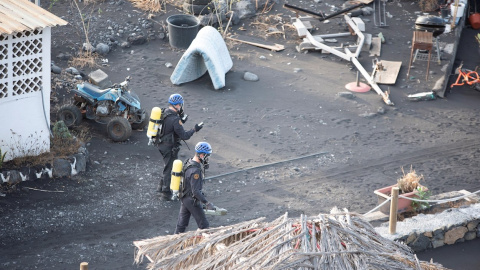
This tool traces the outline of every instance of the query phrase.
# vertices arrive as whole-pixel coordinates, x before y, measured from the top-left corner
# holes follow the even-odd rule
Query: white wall
[[[1,36],[0,41],[0,147],[3,152],[7,151],[6,161],[22,156],[39,154],[50,150],[50,99],[51,85],[50,64],[51,28],[46,28],[36,32],[28,32],[5,36]]]

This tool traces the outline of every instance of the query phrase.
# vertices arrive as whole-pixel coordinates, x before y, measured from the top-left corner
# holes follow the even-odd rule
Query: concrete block
[[[91,83],[98,86],[102,89],[108,88],[108,87],[112,86],[112,82],[109,79],[107,74],[100,69],[97,70],[92,72],[88,75],[88,77]]]
[[[352,20],[357,26],[360,31],[364,32],[365,30],[365,24],[361,18],[357,17],[353,17]]]
[[[364,33],[364,37],[365,37],[363,46],[362,47],[362,51],[364,51],[369,52],[371,47],[372,41],[372,34],[366,33]]]
[[[302,21],[298,20],[293,23],[293,24],[296,29],[297,29],[297,33],[299,37],[305,37],[307,34],[308,30],[304,23]]]

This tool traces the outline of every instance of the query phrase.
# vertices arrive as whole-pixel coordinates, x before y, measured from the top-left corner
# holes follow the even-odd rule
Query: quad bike
[[[66,104],[60,108],[57,115],[58,119],[63,121],[67,127],[78,126],[84,118],[90,119],[103,124],[107,124],[107,132],[109,137],[114,141],[118,142],[127,140],[130,136],[133,129],[142,129],[148,124],[149,118],[144,109],[141,109],[139,97],[127,88],[130,78],[128,76],[123,83],[115,84],[110,88],[101,90],[98,86],[85,82],[77,85],[77,89],[73,89],[75,94],[73,104]]]

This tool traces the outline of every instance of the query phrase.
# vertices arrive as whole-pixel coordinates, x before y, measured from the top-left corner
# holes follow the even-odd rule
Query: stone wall
[[[448,245],[475,239],[480,236],[480,203],[476,203],[465,207],[449,209],[441,213],[427,215],[421,214],[397,223],[397,232],[394,234],[389,234],[389,227],[388,223],[384,223],[374,229],[380,234],[388,239],[405,243],[416,252]]]
[[[53,178],[70,177],[82,172],[86,171],[86,167],[88,158],[88,151],[85,145],[82,145],[77,153],[66,159],[60,158],[53,159],[53,164],[47,164],[40,166],[28,167],[24,167],[16,169],[0,171],[0,185],[13,185],[25,181],[33,181],[38,179]]]

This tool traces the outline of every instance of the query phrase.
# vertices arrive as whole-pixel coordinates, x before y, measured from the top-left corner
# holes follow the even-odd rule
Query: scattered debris
[[[376,58],[375,61],[376,63],[374,69],[371,76],[372,76],[373,80],[378,84],[389,84],[394,85],[398,76],[402,63],[401,61],[384,61],[386,60],[378,61]]]
[[[412,101],[420,101],[431,100],[435,100],[437,97],[436,93],[432,91],[428,92],[424,92],[415,94],[408,95],[408,99]]]
[[[269,49],[273,51],[281,51],[285,49],[285,48],[283,45],[279,44],[270,45],[253,42],[248,41],[240,39],[229,37],[227,38],[231,40],[243,43],[248,44],[262,48]]]
[[[361,52],[365,37],[359,29],[353,20],[348,15],[344,15],[344,18],[349,26],[354,32],[358,36],[357,43],[357,47],[354,54],[347,48],[344,49],[345,53],[335,48],[330,47],[320,42],[311,35],[307,30],[305,34],[309,42],[323,51],[324,50],[353,63],[359,71],[378,94],[382,96],[383,101],[388,105],[394,106],[393,102],[390,101],[388,92],[383,92],[373,79],[367,72],[360,63],[357,58]],[[303,25],[302,21],[297,19],[298,25]]]

